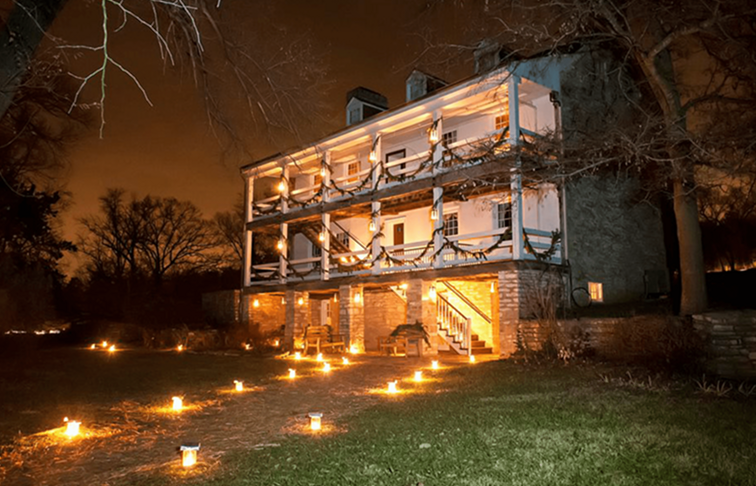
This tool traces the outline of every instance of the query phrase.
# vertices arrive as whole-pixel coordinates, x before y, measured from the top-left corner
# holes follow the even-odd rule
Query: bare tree
[[[240,268],[243,259],[244,241],[244,223],[245,225],[244,202],[240,196],[234,206],[232,211],[221,212],[214,215],[212,221],[214,232],[221,250],[221,260],[233,268]]]
[[[625,119],[601,120],[601,113],[593,113],[592,130],[581,131],[584,126],[574,125],[575,133],[565,133],[563,140],[554,140],[551,148],[543,147],[543,155],[560,154],[558,178],[575,177],[608,167],[646,173],[663,189],[668,190],[673,201],[679,247],[682,290],[681,314],[691,314],[704,310],[707,304],[702,247],[696,193],[700,180],[696,178],[696,167],[715,166],[727,172],[734,168],[729,152],[752,152],[756,129],[751,121],[756,103],[756,58],[752,55],[756,37],[756,10],[751,2],[743,0],[657,2],[652,0],[621,1],[549,0],[488,0],[478,7],[462,1],[440,2],[432,9],[451,8],[466,19],[468,38],[492,37],[509,48],[510,63],[538,52],[558,55],[576,44],[596,47],[611,52],[622,67],[598,74],[606,79],[613,77],[630,91],[639,90],[640,97],[625,100],[635,109],[633,116]],[[712,122],[729,125],[727,119],[741,122],[734,130],[704,130]],[[623,79],[628,73],[632,80],[632,87]],[[593,128],[604,126],[598,134]]]

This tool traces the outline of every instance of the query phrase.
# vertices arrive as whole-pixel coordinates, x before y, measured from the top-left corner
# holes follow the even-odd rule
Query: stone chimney
[[[352,125],[360,122],[376,114],[384,111],[388,109],[388,102],[387,98],[379,93],[363,87],[358,87],[348,92],[347,96],[346,113],[346,121],[347,125]]]
[[[413,70],[407,78],[406,81],[406,101],[409,102],[419,99],[447,85],[448,83],[441,79],[418,70]]]

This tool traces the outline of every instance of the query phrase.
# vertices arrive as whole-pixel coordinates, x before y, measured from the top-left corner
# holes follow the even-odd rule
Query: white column
[[[524,251],[523,236],[523,213],[522,190],[522,180],[520,172],[520,162],[518,158],[515,166],[512,170],[511,181],[513,256],[513,260],[518,260],[523,258]],[[520,128],[519,121],[519,88],[520,78],[512,75],[508,81],[509,125],[509,143],[513,146],[519,143]]]
[[[284,247],[280,251],[279,263],[280,283],[286,283],[287,269],[288,245],[288,223],[280,223],[280,237]],[[288,202],[287,200],[289,192],[289,167],[284,163],[281,176],[283,181],[285,182],[284,189],[281,193],[281,214],[287,213],[288,209]]]
[[[380,238],[373,236],[381,232],[381,203],[377,201],[373,201],[371,204],[372,221],[375,226],[375,231],[370,234],[371,239],[372,237],[371,252],[374,259],[378,257],[381,253],[381,243]],[[380,274],[382,271],[383,262],[385,261],[384,257],[374,261],[372,269],[372,274]]]
[[[324,190],[322,196],[322,201],[326,202],[330,200],[330,189],[329,189],[331,181],[331,152],[327,150],[324,154],[322,168],[322,179]]]
[[[433,202],[431,210],[436,209],[437,213],[437,218],[433,222],[434,233],[433,237],[434,251],[436,254],[433,264],[434,268],[439,268],[444,265],[443,254],[438,250],[442,248],[444,239],[443,230],[443,223],[444,219],[443,208],[443,187],[433,187]]]
[[[242,287],[251,286],[251,270],[252,252],[253,236],[252,232],[246,228],[246,223],[252,222],[253,218],[254,178],[249,174],[245,179],[245,226],[243,230],[245,235],[242,268]]]
[[[433,121],[436,125],[438,136],[438,143],[436,143],[434,147],[429,139],[429,143],[432,151],[431,156],[433,163],[433,173],[437,172],[440,167],[440,162],[443,156],[443,147],[441,143],[443,139],[443,120],[440,111],[435,111],[433,114]]]
[[[330,213],[323,213],[321,216],[321,223],[322,227],[321,230],[324,234],[324,241],[321,242],[321,280],[329,280],[330,274]]]
[[[377,190],[382,173],[383,166],[383,162],[382,139],[379,134],[375,134],[372,139],[372,143],[371,147],[373,147],[376,155],[376,162],[372,163],[372,177],[371,186],[373,190]]]

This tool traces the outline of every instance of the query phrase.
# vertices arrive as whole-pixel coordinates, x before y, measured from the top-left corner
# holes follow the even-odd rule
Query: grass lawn
[[[676,390],[643,389],[624,381],[605,382],[599,379],[595,368],[557,367],[526,368],[503,362],[493,362],[447,371],[439,384],[429,384],[427,393],[392,398],[339,424],[342,431],[324,436],[290,436],[278,446],[226,457],[222,475],[201,483],[217,485],[473,485],[658,485],[756,485],[756,401],[715,398],[698,394],[692,386]],[[159,484],[164,482],[154,477],[139,484]],[[447,393],[432,393],[443,385]]]

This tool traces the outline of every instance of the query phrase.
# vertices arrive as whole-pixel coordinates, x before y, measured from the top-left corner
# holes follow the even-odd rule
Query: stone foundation
[[[707,349],[707,358],[706,367],[708,372],[725,378],[740,379],[756,379],[756,311],[743,311],[716,312],[693,316],[694,327],[706,341]]]

